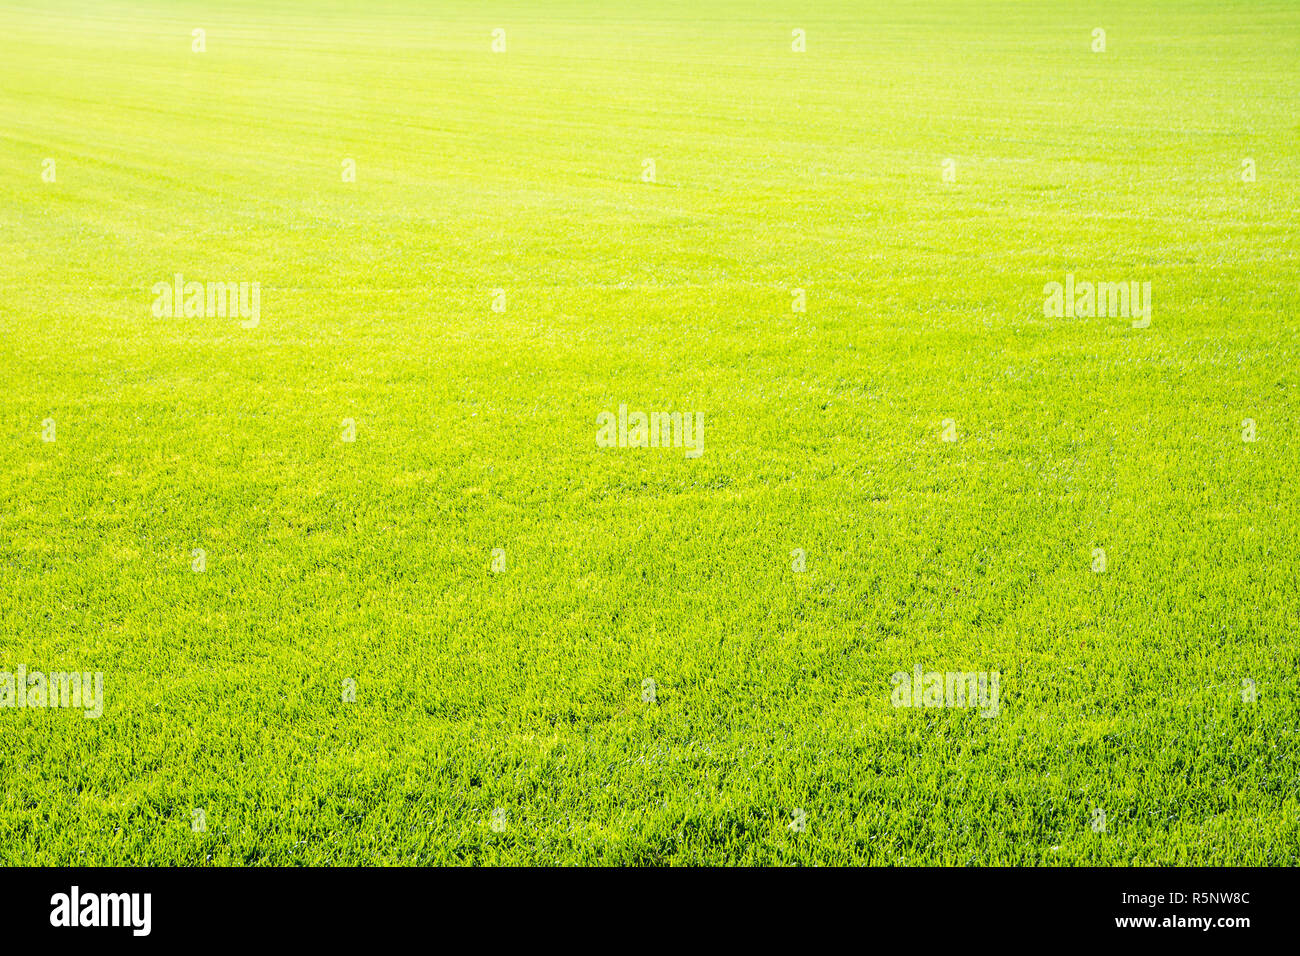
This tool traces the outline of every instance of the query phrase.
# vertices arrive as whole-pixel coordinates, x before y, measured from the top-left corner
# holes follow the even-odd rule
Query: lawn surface
[[[1300,5],[1279,0],[1061,4],[966,2],[249,2],[33,0],[0,6],[0,670],[103,672],[105,712],[0,707],[0,862],[11,864],[1300,864],[1297,307],[1300,303]],[[596,417],[619,408],[704,414],[704,451],[596,446]],[[892,707],[891,674],[997,671],[1001,709]],[[152,286],[184,280],[260,283],[259,320],[154,315]],[[1152,318],[1044,315],[1045,284],[1085,281],[1151,282]]]

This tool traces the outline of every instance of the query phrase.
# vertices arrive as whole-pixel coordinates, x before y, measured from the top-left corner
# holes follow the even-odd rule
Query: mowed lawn
[[[104,712],[0,707],[0,862],[7,864],[1300,864],[1298,225],[1300,221],[1300,8],[1286,0],[1125,3],[899,2],[223,2],[32,0],[0,6],[0,670],[103,672]],[[596,446],[597,416],[619,408],[703,413],[704,451]],[[893,707],[891,676],[923,671],[999,673],[1001,710]],[[1045,316],[1045,285],[1075,280],[1152,283],[1149,328],[1121,316]],[[184,281],[260,283],[259,318],[154,315],[154,284]]]

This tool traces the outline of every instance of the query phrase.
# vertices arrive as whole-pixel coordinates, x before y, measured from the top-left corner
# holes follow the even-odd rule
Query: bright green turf
[[[103,670],[107,710],[98,722],[67,711],[0,710],[0,863],[1300,863],[1297,569],[1300,8],[1286,0],[1082,4],[639,2],[473,3],[25,1],[0,13],[0,669]],[[705,454],[595,447],[595,414],[618,406],[705,412]],[[891,673],[926,670],[1000,670],[1002,716],[890,707]],[[152,317],[150,286],[178,271],[189,279],[261,282],[261,323]],[[1044,318],[1042,286],[1063,276],[1153,282],[1154,321]],[[207,28],[207,53],[190,53],[191,28]],[[341,183],[342,158],[358,160],[358,183]],[[1108,573],[1090,572],[1092,548],[1107,549]],[[808,289],[807,313],[791,312],[792,287]],[[492,28],[507,28],[507,53],[490,52]],[[1107,53],[1090,52],[1092,28],[1108,30]],[[645,157],[657,160],[658,184],[639,181]],[[1257,161],[1258,182],[1239,180],[1242,157]],[[939,441],[944,418],[956,419],[959,442]],[[807,30],[808,52],[790,52],[794,27]]]

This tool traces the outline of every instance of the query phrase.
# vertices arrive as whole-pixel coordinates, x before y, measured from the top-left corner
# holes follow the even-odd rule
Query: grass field
[[[11,864],[1300,864],[1297,307],[1300,303],[1300,6],[1287,1],[1163,0],[1149,4],[662,2],[27,2],[0,9],[0,671],[103,672],[102,717],[37,705],[0,707],[0,862]],[[598,446],[597,417],[620,408],[702,414],[703,450]],[[896,707],[895,673],[997,673],[997,716],[968,707]],[[1150,282],[1150,325],[1119,315],[1046,315],[1047,285]],[[176,273],[199,283],[259,283],[256,316],[156,314]]]

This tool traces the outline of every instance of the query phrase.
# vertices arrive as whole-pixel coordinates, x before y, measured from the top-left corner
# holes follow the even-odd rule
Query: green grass
[[[0,7],[0,669],[103,671],[105,713],[96,721],[65,710],[0,709],[0,862],[12,864],[795,864],[1300,864],[1297,335],[1300,199],[1300,10],[1293,2],[1019,3],[679,3],[25,2]],[[618,407],[704,412],[705,454],[595,446],[596,415]],[[188,280],[261,282],[261,322],[153,316],[151,286],[180,271]],[[1001,713],[891,707],[892,673],[998,670]],[[1082,279],[1152,282],[1153,322],[1043,316],[1044,284]],[[206,28],[207,52],[190,52],[192,28]],[[1090,51],[1092,28],[1107,29],[1107,52]],[[791,52],[791,29],[807,30],[807,53]]]

